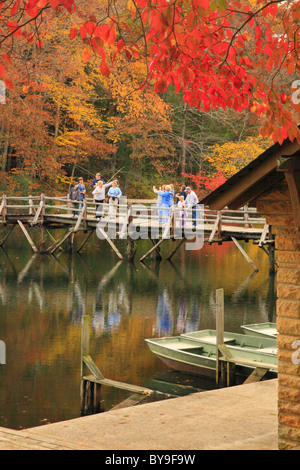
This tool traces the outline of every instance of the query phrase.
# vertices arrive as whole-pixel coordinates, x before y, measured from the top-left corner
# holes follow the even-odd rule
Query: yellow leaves
[[[131,62],[129,67],[125,58],[121,56],[116,56],[114,62],[109,64],[110,74],[106,76],[100,73],[97,67],[91,72],[90,77],[97,88],[100,84],[104,91],[104,95],[108,97],[114,105],[116,112],[107,117],[106,123],[107,137],[111,142],[116,143],[120,140],[129,135],[133,136],[138,134],[145,135],[151,130],[161,131],[170,129],[169,107],[154,91],[150,86],[142,91],[141,86],[145,78],[146,72],[146,65],[141,61]]]
[[[136,18],[136,9],[133,1],[131,0],[129,0],[127,4],[128,11],[129,11],[131,16],[133,17],[131,18]]]
[[[250,137],[245,140],[238,142],[229,142],[222,145],[215,145],[211,154],[207,156],[207,158],[216,170],[222,172],[227,179],[244,167],[261,154],[264,150],[270,146],[270,141],[261,137],[256,137],[254,138]]]

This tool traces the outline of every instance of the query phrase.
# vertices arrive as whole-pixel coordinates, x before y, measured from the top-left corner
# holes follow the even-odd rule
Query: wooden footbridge
[[[0,201],[0,223],[2,227],[3,236],[0,240],[0,248],[11,237],[15,227],[19,226],[31,247],[35,253],[52,254],[66,246],[69,252],[75,251],[80,252],[92,234],[96,231],[99,238],[107,241],[118,257],[123,260],[126,255],[131,262],[135,258],[137,239],[150,239],[153,246],[139,259],[142,261],[155,252],[157,257],[161,258],[160,245],[167,240],[172,240],[175,245],[168,257],[170,260],[183,244],[192,242],[196,236],[192,215],[188,211],[185,215],[184,228],[182,228],[182,211],[175,205],[162,216],[156,204],[156,200],[132,200],[124,198],[120,201],[116,213],[112,212],[112,208],[107,202],[102,205],[101,219],[99,219],[94,200],[88,198],[83,201],[82,208],[77,204],[71,204],[66,197],[50,197],[43,195],[39,196],[18,197],[3,195]],[[201,233],[204,243],[216,243],[221,244],[228,241],[233,241],[254,269],[258,270],[241,246],[240,241],[253,241],[269,255],[270,263],[270,269],[275,266],[274,249],[274,238],[265,220],[255,209],[246,207],[239,210],[231,210],[213,211],[208,208],[197,208],[197,234]],[[74,237],[79,232],[83,232],[87,235],[78,247],[74,250]],[[40,238],[39,243],[35,242],[29,231],[34,227],[40,227]],[[127,249],[125,255],[121,254],[117,246],[117,240],[127,240]],[[62,236],[56,240],[50,230],[63,230]]]

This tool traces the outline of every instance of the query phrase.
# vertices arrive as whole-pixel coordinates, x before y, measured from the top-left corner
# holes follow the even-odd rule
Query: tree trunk
[[[6,140],[3,153],[2,156],[2,161],[1,170],[2,172],[6,172],[7,164],[8,155],[9,143],[9,133],[6,138]]]
[[[183,107],[182,120],[182,130],[181,134],[182,150],[181,163],[181,167],[182,173],[185,173],[186,171],[186,151],[187,149],[185,140],[186,126],[187,105],[187,104],[188,103],[184,103]]]
[[[59,100],[57,104],[56,114],[55,123],[55,131],[54,135],[55,139],[57,138],[59,133],[60,117],[61,102],[61,98],[59,98]]]

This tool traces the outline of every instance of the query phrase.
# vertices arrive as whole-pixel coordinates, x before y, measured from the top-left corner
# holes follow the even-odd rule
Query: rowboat
[[[243,351],[257,351],[262,356],[271,354],[272,355],[277,355],[277,344],[276,339],[248,335],[235,333],[224,332],[224,343],[231,352],[231,350],[240,349]],[[189,333],[185,333],[180,336],[194,340],[216,345],[216,331],[208,329],[206,330],[202,330]]]
[[[149,339],[145,340],[150,350],[166,364],[173,369],[191,374],[202,376],[215,377],[216,365],[216,345],[208,342],[187,338],[183,336],[177,336],[175,337],[168,337]],[[270,369],[267,378],[276,377],[277,371],[277,355],[269,352],[264,354],[263,351],[240,348],[230,349],[230,351],[237,364],[237,376],[247,377],[253,371],[256,366],[268,364]],[[243,363],[246,360],[255,362],[255,367],[250,366],[243,364],[239,364],[238,359]]]
[[[276,338],[277,336],[277,332],[276,323],[268,322],[264,322],[266,323],[259,323],[255,324],[243,325],[241,327],[247,336],[248,335],[257,336],[261,337],[270,338]]]

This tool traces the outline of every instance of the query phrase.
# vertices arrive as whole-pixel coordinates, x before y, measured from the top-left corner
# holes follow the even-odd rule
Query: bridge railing
[[[157,223],[166,226],[176,226],[182,218],[182,213],[187,210],[174,205],[170,208],[161,207],[156,204],[156,200],[148,199],[127,199],[125,204],[121,200],[117,207],[117,214],[110,204],[105,201],[101,206],[101,210],[97,209],[97,203],[91,198],[86,198],[80,206],[78,202],[72,203],[67,196],[63,197],[53,197],[44,195],[36,196],[19,197],[15,196],[8,196],[4,194],[0,200],[0,220],[6,222],[7,218],[18,215],[27,216],[31,219],[31,226],[44,221],[44,218],[56,216],[61,217],[76,217],[80,219],[80,223],[86,223],[90,220],[101,217],[114,216],[123,224],[126,220],[127,225],[137,219],[140,221],[145,220],[145,223]],[[185,224],[194,221],[196,215],[197,222],[211,227],[211,232],[210,239],[213,239],[216,235],[221,236],[222,228],[227,225],[249,228],[253,227],[266,226],[266,220],[256,209],[246,206],[238,210],[224,209],[220,211],[200,207],[193,209],[194,214],[192,215],[190,210],[186,213],[184,218]]]

